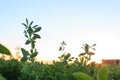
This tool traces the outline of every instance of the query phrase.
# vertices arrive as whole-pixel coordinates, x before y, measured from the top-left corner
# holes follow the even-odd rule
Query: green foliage
[[[45,65],[42,64],[37,62],[33,62],[31,63],[23,63],[25,64],[21,66],[23,67],[21,70],[21,77],[20,75],[19,80],[43,80],[43,78],[45,75],[45,70],[44,72],[45,68],[46,70]],[[45,78],[45,80],[46,80],[46,79]]]
[[[83,47],[80,47],[84,49],[84,52],[79,54],[81,55],[79,56],[88,55],[86,57],[89,61],[91,58],[91,56],[95,54],[94,52],[90,52],[90,49],[97,50],[93,47],[97,45],[95,44],[94,44],[91,46],[87,44],[84,44]]]
[[[88,64],[87,67],[89,71],[90,76],[92,76],[94,80],[98,79],[97,78],[97,70],[101,65],[100,63],[99,66],[96,62],[92,62]]]
[[[98,67],[96,69],[95,64],[96,63],[92,63],[86,66],[81,66],[83,65],[79,62],[77,62],[77,61],[70,64],[66,64],[62,62],[56,61],[53,62],[53,64],[45,64],[37,62],[18,62],[18,61],[14,59],[8,60],[0,59],[0,71],[1,75],[7,79],[8,80],[76,80],[73,76],[75,75],[72,75],[76,73],[80,73],[80,75],[82,75],[82,78],[85,78],[83,77],[85,73],[88,77],[88,75],[94,80],[107,80],[106,78],[108,75],[108,80],[113,80],[111,79],[118,80],[120,79],[120,65],[111,66],[110,65],[108,69],[107,68],[106,66]],[[108,70],[109,68],[109,77],[108,74]],[[79,75],[78,78],[80,77]],[[81,79],[83,80],[85,79]]]
[[[80,48],[84,49],[84,52],[83,52],[79,54],[80,59],[80,63],[81,61],[82,65],[86,65],[87,64],[90,59],[91,61],[91,56],[95,54],[95,53],[90,51],[90,49],[97,50],[93,47],[97,45],[95,44],[94,44],[91,46],[87,44],[84,44],[83,47]]]
[[[62,53],[62,55],[57,58],[61,59],[59,60],[65,64],[69,64],[67,63],[72,62],[72,60],[75,58],[70,56],[72,55],[69,53],[64,52],[65,48],[66,44],[67,45],[65,41],[62,41],[60,44],[59,51],[63,52]]]
[[[21,77],[20,75],[19,80],[75,80],[72,76],[72,70],[71,72],[72,69],[68,66],[70,65],[66,65],[61,62],[56,62],[53,64],[51,64],[47,65],[49,64],[44,64],[36,62],[28,63],[28,62],[24,64],[22,69],[21,72]]]
[[[21,48],[21,49],[23,56],[21,59],[21,61],[27,61],[28,57],[28,55],[30,55],[28,51],[27,51],[23,48]]]
[[[89,70],[87,66],[83,66],[80,62],[75,61],[75,62],[71,64],[71,66],[74,72],[83,72],[87,74],[90,74]]]
[[[65,53],[63,54],[59,57],[60,61],[64,63],[64,64],[68,64],[69,62],[73,62],[71,61],[75,58],[70,56],[72,55],[69,53]]]
[[[15,59],[7,60],[0,59],[0,71],[1,75],[7,79],[8,80],[17,80],[18,78],[19,75],[20,77],[20,72],[21,68],[22,68],[20,63],[16,60]]]
[[[109,78],[115,80],[120,80],[120,65],[109,65]]]
[[[53,61],[55,62],[51,65],[50,66],[49,70],[51,71],[49,71],[50,75],[54,75],[52,76],[52,80],[76,80],[72,75],[73,71],[74,73],[74,67],[73,69],[72,65],[68,64],[64,64],[63,62],[60,62],[56,61],[58,62]]]
[[[0,44],[0,53],[8,55],[11,55],[11,53],[8,48],[7,49],[4,45]]]
[[[23,48],[21,48],[21,49],[23,56],[21,59],[21,61],[27,61],[29,58],[30,61],[34,61],[34,59],[37,55],[38,53],[35,47],[36,39],[41,39],[41,36],[38,34],[36,33],[39,32],[41,29],[42,28],[37,25],[32,26],[33,22],[32,20],[29,24],[28,18],[27,20],[26,18],[26,23],[22,23],[25,27],[24,33],[26,38],[27,38],[26,42],[24,43],[27,45],[31,45],[31,47],[30,51],[28,51]]]

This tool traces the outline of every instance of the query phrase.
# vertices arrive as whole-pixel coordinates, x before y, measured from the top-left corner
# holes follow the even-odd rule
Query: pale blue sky
[[[82,44],[86,43],[91,44],[95,43],[97,44],[96,49],[96,54],[93,58],[93,59],[112,58],[120,58],[119,53],[120,55],[120,46],[119,48],[120,42],[120,1],[118,0],[33,0],[13,0],[0,0],[0,31],[1,36],[0,39],[0,43],[4,44],[12,51],[17,47],[15,46],[26,47],[24,44],[25,40],[24,33],[23,35],[24,26],[20,24],[24,22],[25,22],[25,18],[27,18],[31,21],[33,19],[34,23],[40,25],[42,28],[41,32],[38,34],[40,34],[42,38],[41,40],[37,40],[37,50],[38,48],[40,58],[45,59],[55,59],[61,54],[58,52],[58,48],[61,41],[65,40],[68,45],[67,44],[66,52],[70,52],[73,56],[77,56],[81,51],[81,48]]]

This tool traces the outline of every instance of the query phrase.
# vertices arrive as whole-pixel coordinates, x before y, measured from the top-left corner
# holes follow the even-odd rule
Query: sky
[[[64,40],[67,44],[65,51],[71,53],[72,56],[78,56],[82,51],[81,46],[86,43],[90,45],[95,44],[97,44],[95,48],[96,48],[95,54],[92,58],[92,60],[99,61],[102,59],[111,59],[120,58],[120,28],[120,1],[118,0],[33,0],[4,0],[0,0],[0,35],[1,33],[0,39],[0,43],[4,45],[11,50],[12,54],[15,54],[16,50],[15,49],[17,46],[25,48],[29,50],[29,47],[25,45],[26,37],[25,39],[24,34],[23,32],[25,28],[21,23],[24,23],[26,18],[30,21],[34,21],[34,24],[37,24],[42,27],[42,29],[39,33],[40,37],[41,35],[41,39],[37,41],[36,46],[39,53],[38,57],[43,60],[54,60],[59,58],[57,57],[61,55],[61,54],[58,50],[60,43]]]

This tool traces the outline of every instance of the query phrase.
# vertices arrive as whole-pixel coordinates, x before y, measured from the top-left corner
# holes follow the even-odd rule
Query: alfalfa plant
[[[95,50],[97,49],[93,48],[97,45],[95,44],[94,44],[91,46],[87,44],[83,44],[83,46],[81,48],[85,51],[79,54],[80,59],[80,63],[81,62],[83,66],[86,66],[89,60],[90,61],[91,60],[91,56],[94,55],[95,55],[95,53],[90,51],[90,49]]]
[[[23,48],[21,48],[21,49],[23,56],[21,59],[21,61],[28,61],[26,60],[34,61],[34,58],[37,56],[38,52],[36,49],[35,45],[36,41],[36,39],[41,39],[41,36],[38,34],[37,34],[41,29],[42,28],[37,25],[33,25],[33,21],[29,22],[27,18],[26,20],[26,23],[22,23],[23,26],[24,24],[25,28],[24,33],[26,38],[27,38],[26,42],[24,43],[27,45],[31,45],[31,47],[30,51],[28,51]]]
[[[63,52],[61,53],[63,54],[59,57],[57,57],[61,60],[60,61],[66,64],[68,64],[68,62],[70,62],[75,58],[70,56],[72,55],[69,53],[64,52],[64,51],[66,47],[65,46],[67,45],[65,41],[62,41],[60,44],[59,51]]]

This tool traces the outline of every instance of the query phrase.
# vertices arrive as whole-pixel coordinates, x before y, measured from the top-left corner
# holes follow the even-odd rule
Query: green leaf
[[[28,19],[26,17],[26,22],[28,26]]]
[[[28,26],[24,23],[21,24],[24,25],[27,30],[27,28]]]
[[[80,53],[79,56],[83,56],[87,53]]]
[[[73,76],[78,80],[92,80],[92,78],[88,75],[84,73],[80,72],[75,72],[77,73],[73,73]]]
[[[103,66],[99,68],[101,69],[98,70],[97,76],[97,80],[107,80],[108,76],[108,70],[107,66]]]
[[[30,44],[31,41],[28,39],[25,43],[26,45]]]
[[[28,38],[28,35],[25,34],[25,37]]]
[[[35,52],[31,54],[30,57],[33,58],[37,56],[38,52]]]
[[[70,59],[71,54],[69,53],[67,53],[64,58],[67,60],[69,57]]]
[[[41,38],[40,35],[36,34],[35,33],[32,39],[33,40],[38,39],[36,38],[40,39]]]
[[[22,56],[21,61],[27,61],[28,58],[27,57],[23,57]]]
[[[37,27],[37,29],[36,27],[34,32],[37,32],[41,30],[41,27]]]
[[[39,25],[35,25],[35,26],[32,27],[34,28],[39,27],[37,26]]]
[[[62,49],[62,47],[60,45],[59,51],[63,50]]]
[[[21,48],[21,49],[23,56],[23,57],[27,57],[29,54],[29,52],[23,48]]]
[[[29,26],[30,26],[34,23],[33,22],[32,20]]]
[[[33,49],[31,49],[30,52],[33,53]]]
[[[4,45],[0,44],[0,53],[8,55],[11,55],[11,53],[8,48],[7,49]]]
[[[88,55],[95,55],[95,53],[93,52],[88,52]]]
[[[91,45],[94,46],[96,46],[96,44]]]
[[[28,38],[28,34],[26,30],[24,30],[25,37]]]

